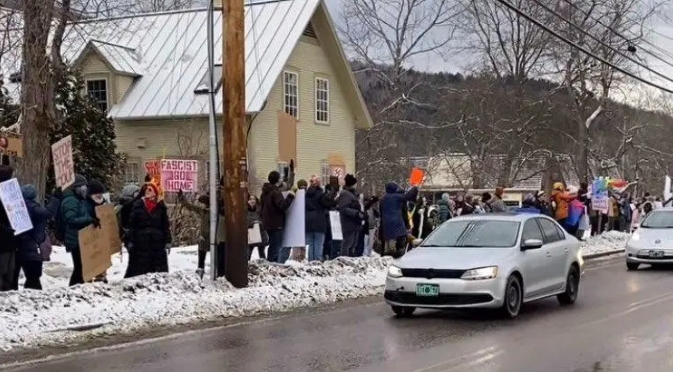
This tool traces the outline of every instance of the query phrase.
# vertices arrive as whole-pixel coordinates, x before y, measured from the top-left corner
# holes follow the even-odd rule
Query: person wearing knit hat
[[[341,248],[341,256],[354,256],[357,247],[359,236],[362,232],[363,223],[366,216],[359,201],[359,194],[354,186],[358,183],[356,177],[348,173],[345,177],[345,186],[339,195],[337,201],[337,207],[339,211],[341,225],[343,238]]]
[[[99,220],[92,214],[89,206],[87,180],[83,175],[76,174],[74,184],[65,191],[60,211],[65,229],[65,236],[63,244],[65,245],[67,251],[71,253],[73,261],[73,271],[70,280],[70,286],[84,283],[81,257],[79,241],[79,230],[80,230],[92,224],[99,226]]]
[[[130,235],[130,241],[127,247],[129,252],[129,261],[125,277],[126,278],[157,272],[168,272],[168,257],[172,241],[167,207],[163,200],[159,199],[159,189],[154,183],[146,183],[141,190],[141,198],[135,201],[132,208],[129,221]]]
[[[294,199],[294,194],[291,192],[284,196],[280,188],[281,182],[281,174],[277,171],[271,171],[268,176],[268,182],[262,186],[262,193],[260,199],[260,204],[262,225],[266,230],[269,240],[269,244],[267,256],[268,261],[284,264],[283,258],[289,257],[289,250],[282,246],[283,232],[285,228],[286,218],[286,212],[292,204]]]

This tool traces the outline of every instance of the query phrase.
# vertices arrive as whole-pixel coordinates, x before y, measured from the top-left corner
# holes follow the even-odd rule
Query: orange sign
[[[425,175],[425,171],[419,168],[413,168],[411,172],[410,178],[409,181],[410,186],[414,186],[419,187],[423,182]]]

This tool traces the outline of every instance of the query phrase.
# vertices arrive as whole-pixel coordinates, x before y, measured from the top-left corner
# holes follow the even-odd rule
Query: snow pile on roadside
[[[390,258],[340,258],[334,261],[294,266],[285,266],[270,264],[264,261],[252,262],[250,268],[250,287],[243,289],[235,289],[224,280],[215,282],[206,281],[201,282],[193,271],[179,271],[168,274],[152,274],[136,278],[122,280],[115,284],[96,283],[68,288],[55,288],[45,291],[24,290],[17,292],[0,293],[0,348],[7,350],[17,346],[35,346],[53,343],[61,343],[82,335],[72,330],[84,328],[88,325],[106,324],[87,334],[98,335],[122,331],[128,331],[145,326],[167,326],[208,319],[249,316],[263,313],[284,311],[299,307],[331,303],[342,300],[379,294]]]
[[[624,250],[631,234],[617,231],[606,231],[599,236],[593,237],[580,243],[580,247],[582,250],[582,255],[585,256],[608,252]]]

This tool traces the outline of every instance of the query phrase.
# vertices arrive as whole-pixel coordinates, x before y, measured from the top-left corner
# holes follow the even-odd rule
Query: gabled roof
[[[92,40],[88,44],[81,52],[79,56],[75,60],[72,64],[77,64],[86,56],[89,51],[94,51],[98,53],[110,67],[116,73],[128,75],[136,77],[143,75],[143,68],[141,65],[141,60],[135,49],[96,40]]]
[[[194,93],[207,71],[207,25],[208,9],[195,9],[179,11],[147,14],[100,20],[85,20],[72,24],[68,29],[64,38],[62,53],[65,60],[73,64],[80,59],[90,50],[96,50],[115,71],[137,77],[134,85],[119,103],[112,107],[109,115],[115,119],[127,120],[166,117],[190,117],[208,115],[208,96]],[[305,29],[316,12],[320,11],[330,20],[323,0],[272,0],[258,3],[246,3],[245,19],[246,89],[246,112],[253,113],[261,111],[273,87]],[[349,67],[345,67],[351,78],[345,90],[351,101],[360,105],[355,111],[361,126],[371,127],[371,119]],[[216,63],[222,59],[222,13],[216,10],[214,30]],[[216,96],[216,112],[222,113],[222,94]],[[339,53],[344,56],[339,44]],[[349,63],[345,60],[336,63]]]

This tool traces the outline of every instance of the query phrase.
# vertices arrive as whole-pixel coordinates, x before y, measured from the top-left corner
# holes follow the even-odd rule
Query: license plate
[[[657,258],[662,257],[664,257],[664,251],[651,250],[647,253],[649,253],[649,257]]]
[[[417,284],[416,289],[416,295],[418,296],[431,297],[435,297],[439,295],[439,285],[433,284]]]

